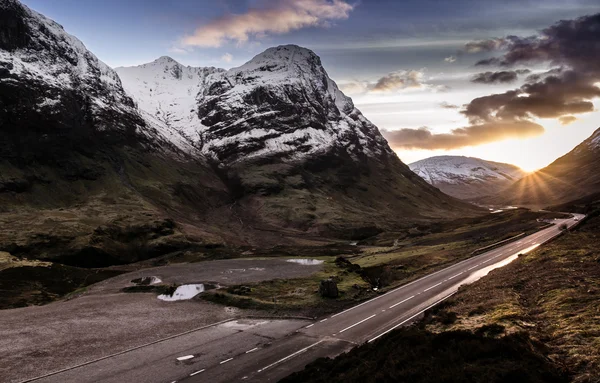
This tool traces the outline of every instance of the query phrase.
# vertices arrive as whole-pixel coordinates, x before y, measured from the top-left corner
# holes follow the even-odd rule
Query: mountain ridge
[[[5,138],[0,144],[0,214],[15,225],[0,230],[0,249],[15,255],[77,263],[103,258],[102,264],[130,262],[178,250],[203,246],[274,246],[293,243],[303,237],[338,239],[364,238],[390,228],[406,227],[429,220],[482,213],[477,208],[444,195],[415,175],[397,157],[375,126],[361,114],[328,76],[315,53],[293,45],[268,49],[242,66],[228,71],[187,68],[164,56],[147,65],[155,85],[138,87],[143,93],[131,96],[116,74],[59,25],[14,0],[0,0],[0,22],[0,130]],[[175,98],[168,91],[163,98],[153,95],[169,84],[182,84]],[[66,75],[69,81],[57,81]]]
[[[563,204],[589,196],[600,192],[600,175],[597,171],[597,165],[600,160],[600,128],[595,131],[585,140],[568,153],[560,157],[546,167],[534,172],[520,180],[502,193],[483,198],[482,202],[488,203],[501,204],[505,203],[536,207],[543,207]]]

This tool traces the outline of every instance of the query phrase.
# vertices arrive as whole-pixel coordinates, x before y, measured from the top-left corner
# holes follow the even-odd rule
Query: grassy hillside
[[[333,360],[321,359],[310,365],[303,371],[286,378],[282,382],[440,382],[559,382],[563,381],[586,382],[598,382],[600,367],[600,241],[600,218],[597,210],[575,231],[571,232],[502,268],[492,272],[485,278],[471,285],[461,288],[456,295],[428,312],[425,320],[415,326],[395,331],[375,342],[358,348]]]

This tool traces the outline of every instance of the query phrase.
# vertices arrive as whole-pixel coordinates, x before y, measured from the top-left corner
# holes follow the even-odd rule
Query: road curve
[[[572,218],[556,220],[556,224],[533,234],[463,261],[404,285],[339,313],[314,321],[294,321],[282,322],[274,321],[252,322],[241,325],[239,332],[235,331],[235,324],[167,340],[155,344],[148,350],[140,349],[33,381],[40,382],[112,382],[133,381],[156,382],[275,382],[320,357],[337,355],[365,342],[372,342],[396,328],[410,323],[419,318],[424,311],[454,294],[460,285],[472,282],[484,276],[491,270],[504,265],[515,259],[518,255],[532,250],[560,234],[560,224],[566,223],[570,228],[585,216],[575,214]],[[227,334],[223,339],[218,334]]]

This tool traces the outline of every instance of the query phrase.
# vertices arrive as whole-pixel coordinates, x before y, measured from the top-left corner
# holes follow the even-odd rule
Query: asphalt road
[[[502,266],[551,239],[560,233],[559,225],[564,222],[570,227],[577,224],[582,215],[573,218],[555,221],[556,225],[466,260],[429,275],[339,313],[313,322],[285,320],[252,320],[228,322],[169,339],[36,380],[36,382],[124,382],[128,381],[153,382],[274,382],[297,370],[319,357],[337,355],[350,349],[356,345],[375,340],[396,328],[418,319],[424,311],[455,293],[460,285],[472,282],[486,275],[490,270]]]

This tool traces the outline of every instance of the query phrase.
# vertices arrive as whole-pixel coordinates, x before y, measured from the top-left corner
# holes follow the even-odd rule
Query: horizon
[[[364,115],[378,127],[402,161],[408,164],[430,157],[444,155],[460,155],[513,164],[529,172],[544,167],[571,150],[595,131],[599,105],[597,95],[575,95],[562,106],[563,110],[552,114],[541,106],[519,111],[506,118],[465,111],[475,99],[507,93],[527,85],[531,78],[549,76],[550,70],[558,65],[572,67],[574,62],[560,57],[515,62],[508,66],[475,65],[484,60],[501,58],[515,48],[505,36],[516,35],[523,41],[562,20],[591,15],[595,9],[592,1],[550,1],[539,7],[535,3],[511,1],[501,6],[492,1],[476,2],[469,0],[449,3],[408,1],[400,5],[390,1],[352,3],[348,1],[309,0],[299,3],[292,1],[222,1],[215,4],[200,4],[187,0],[166,5],[156,1],[123,3],[111,0],[102,3],[69,1],[53,4],[39,0],[23,0],[24,4],[62,24],[67,32],[77,37],[100,59],[112,67],[141,65],[167,55],[184,65],[221,67],[227,69],[241,65],[270,46],[296,44],[312,50],[321,57],[324,67],[343,92],[351,98]],[[252,16],[281,21],[270,27],[253,24]],[[546,94],[539,94],[540,101],[549,105],[555,102]],[[580,100],[586,104],[583,108],[570,106]],[[439,11],[433,13],[428,9],[435,4]],[[522,95],[507,102],[516,103]],[[495,114],[506,105],[498,105]]]

